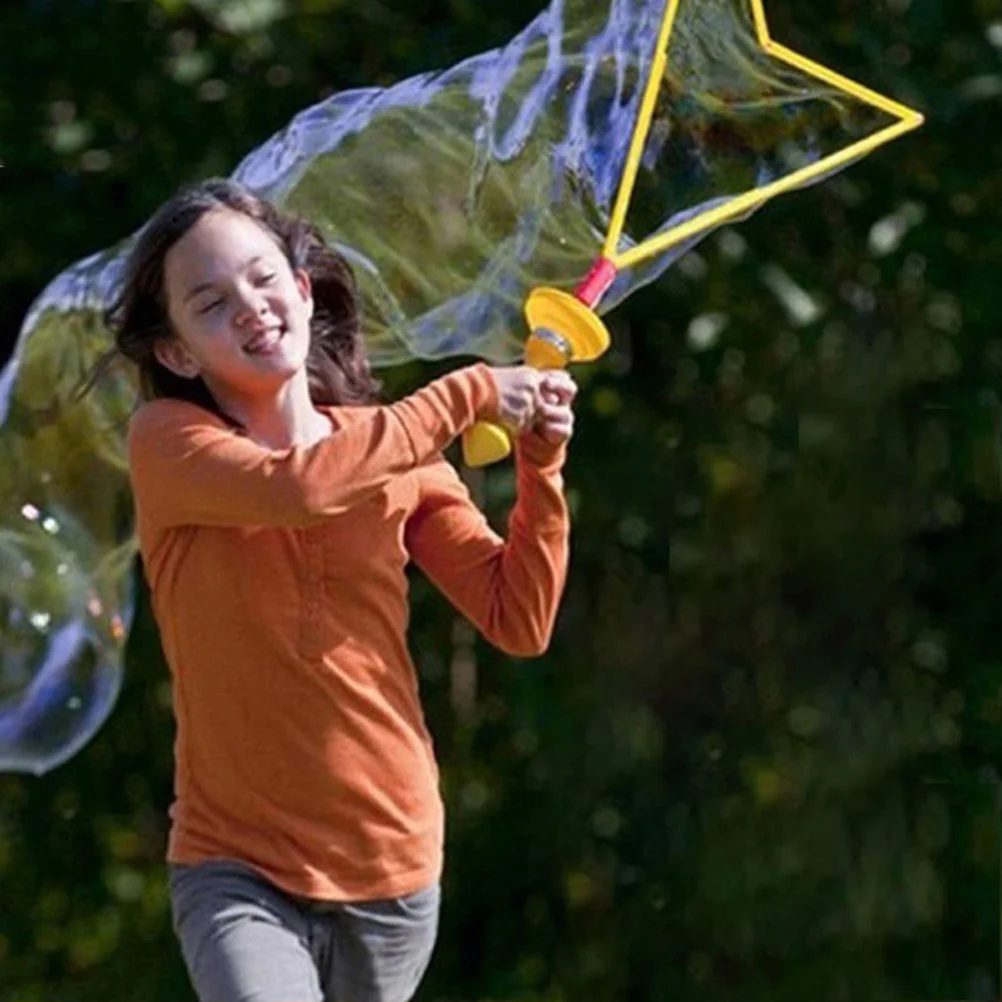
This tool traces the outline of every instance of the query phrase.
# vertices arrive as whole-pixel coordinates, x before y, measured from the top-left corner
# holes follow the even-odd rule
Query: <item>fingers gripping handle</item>
[[[512,451],[511,433],[503,425],[487,422],[478,422],[466,431],[462,438],[463,461],[470,467],[480,467],[492,464],[506,458]],[[532,332],[527,342],[525,357],[526,363],[537,369],[565,368],[571,357],[571,347],[561,335],[544,328]]]
[[[610,341],[607,329],[590,307],[602,293],[593,296],[589,304],[581,293],[593,291],[586,280],[574,295],[556,289],[541,287],[533,290],[526,303],[525,312],[532,333],[526,343],[525,362],[534,368],[541,369],[565,368],[570,361],[585,362],[597,358],[608,348]],[[463,461],[474,468],[489,465],[506,457],[512,450],[511,436],[507,429],[497,424],[479,422],[462,435]]]

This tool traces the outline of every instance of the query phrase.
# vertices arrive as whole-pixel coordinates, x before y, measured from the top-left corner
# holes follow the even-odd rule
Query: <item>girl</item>
[[[200,1002],[404,1002],[414,994],[429,961],[436,936],[444,822],[437,769],[407,645],[407,563],[416,563],[490,642],[517,656],[538,655],[548,644],[567,569],[568,519],[560,472],[573,424],[574,385],[566,373],[476,365],[451,373],[395,404],[380,407],[364,355],[351,273],[311,227],[280,213],[231,181],[211,181],[180,192],[150,220],[130,256],[120,299],[109,314],[119,352],[137,364],[144,402],[131,420],[128,445],[140,550],[171,675],[177,726],[175,792],[168,854],[173,921]],[[478,419],[500,420],[517,431],[518,492],[505,541],[490,529],[440,450]]]

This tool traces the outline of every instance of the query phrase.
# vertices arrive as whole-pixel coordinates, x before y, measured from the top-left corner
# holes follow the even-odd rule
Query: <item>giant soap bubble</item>
[[[313,220],[354,265],[374,364],[464,354],[499,361],[518,357],[525,335],[520,309],[529,289],[540,283],[570,288],[584,275],[603,242],[663,11],[661,0],[556,0],[503,48],[386,88],[342,92],[306,110],[240,164],[233,175],[262,194]],[[78,401],[76,389],[111,340],[101,318],[114,293],[129,239],[66,270],[43,291],[24,322],[13,358],[0,378],[0,769],[42,773],[64,760],[89,739],[111,710],[119,688],[124,640],[131,620],[135,547],[123,432],[137,395],[130,372],[112,368],[88,397]],[[755,188],[886,126],[887,114],[763,53],[755,34],[750,0],[697,0],[680,6],[621,246]],[[702,232],[620,275],[602,302],[603,311],[664,271]]]

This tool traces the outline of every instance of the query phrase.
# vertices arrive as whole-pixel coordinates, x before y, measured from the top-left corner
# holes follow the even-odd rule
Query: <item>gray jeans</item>
[[[371,902],[319,903],[287,894],[241,863],[214,861],[193,865],[171,865],[169,883],[174,926],[199,1002],[407,1002],[416,991],[430,961],[436,938],[440,900],[439,885],[399,898]]]

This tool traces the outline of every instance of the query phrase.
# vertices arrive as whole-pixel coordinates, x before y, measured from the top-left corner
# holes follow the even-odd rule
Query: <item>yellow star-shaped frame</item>
[[[660,29],[651,70],[647,82],[601,257],[618,269],[628,267],[664,251],[706,230],[737,217],[778,195],[799,187],[867,154],[876,148],[921,125],[924,120],[921,114],[865,87],[775,42],[770,36],[762,0],[750,0],[758,44],[766,53],[889,115],[895,121],[876,132],[777,180],[743,193],[631,247],[622,253],[617,251],[640,162],[667,62],[668,48],[681,0],[668,0]]]
[[[894,118],[892,124],[782,178],[747,191],[635,245],[620,254],[617,249],[667,64],[668,46],[681,0],[667,0],[649,73],[602,252],[589,274],[572,295],[545,286],[532,290],[524,310],[532,334],[526,344],[526,362],[540,368],[561,367],[572,361],[590,361],[600,356],[609,346],[609,333],[593,309],[618,271],[669,249],[720,224],[736,218],[780,194],[810,183],[922,124],[924,116],[853,81],[771,40],[762,0],[749,0],[758,44],[769,55]],[[463,440],[464,459],[470,466],[483,466],[506,456],[512,447],[506,430],[481,422],[466,431]]]

